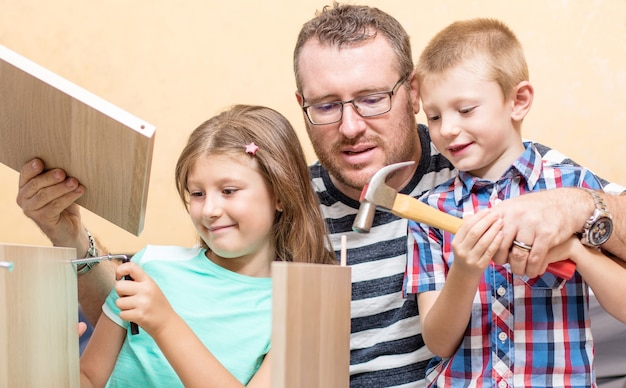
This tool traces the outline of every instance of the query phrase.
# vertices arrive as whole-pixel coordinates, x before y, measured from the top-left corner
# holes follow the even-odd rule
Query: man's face
[[[392,98],[391,110],[383,115],[362,118],[350,103],[343,106],[343,118],[337,123],[323,125],[312,125],[305,116],[305,124],[314,149],[321,163],[330,173],[334,183],[348,196],[358,199],[362,188],[374,173],[384,166],[402,161],[419,160],[420,148],[414,113],[419,111],[416,86],[408,89],[406,84],[411,84],[412,76],[396,90]],[[379,92],[388,92],[404,74],[399,74],[394,65],[394,53],[385,38],[378,36],[363,44],[339,49],[335,47],[323,46],[315,39],[308,41],[303,48],[298,62],[303,95],[295,94],[301,106],[303,101],[308,105],[324,102],[351,100],[356,97]],[[400,172],[389,184],[400,187],[407,183],[415,168]]]

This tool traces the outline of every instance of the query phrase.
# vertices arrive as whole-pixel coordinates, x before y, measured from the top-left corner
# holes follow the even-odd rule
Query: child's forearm
[[[153,338],[183,383],[185,387],[244,387],[241,383],[222,365],[204,345],[187,324],[178,315],[173,314],[172,319],[162,325],[162,330],[151,334]]]
[[[576,262],[578,271],[589,286],[593,291],[600,305],[611,315],[622,322],[626,324],[626,300],[623,295],[626,295],[626,284],[623,280],[626,276],[626,262],[617,258],[613,259],[594,249],[588,248],[578,244],[571,259]]]
[[[480,277],[476,279],[459,271],[454,271],[453,265],[443,288],[440,292],[432,292],[419,295],[419,308],[422,319],[423,338],[428,348],[435,354],[443,358],[452,356],[457,349],[465,333],[471,316],[472,306]],[[425,305],[425,310],[421,307]]]

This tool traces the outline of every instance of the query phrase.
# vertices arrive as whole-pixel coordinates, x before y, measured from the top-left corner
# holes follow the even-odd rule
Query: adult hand
[[[158,330],[166,325],[168,320],[176,315],[167,299],[158,286],[142,268],[133,262],[127,262],[120,265],[117,269],[116,274],[118,278],[122,278],[127,275],[131,276],[134,281],[118,281],[115,288],[120,297],[116,303],[121,312],[119,317],[124,320],[137,323],[140,326],[149,334],[154,337]]]
[[[24,165],[20,171],[18,195],[16,200],[26,216],[32,219],[47,236],[55,246],[74,247],[79,255],[87,251],[88,245],[87,237],[82,226],[79,207],[74,202],[84,194],[85,188],[74,178],[68,177],[64,171],[60,169],[44,170],[44,163],[39,159],[33,159]]]
[[[543,274],[551,260],[547,255],[550,249],[559,246],[581,230],[582,226],[593,210],[593,202],[588,194],[578,188],[561,188],[530,193],[504,201],[493,208],[504,221],[502,243],[494,259],[497,264],[503,264],[509,262],[513,273],[519,275],[525,275],[531,278]],[[514,240],[530,246],[530,250],[523,249],[513,244]]]

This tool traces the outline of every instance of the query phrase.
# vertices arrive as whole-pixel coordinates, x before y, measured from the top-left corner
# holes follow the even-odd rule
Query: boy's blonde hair
[[[334,252],[326,248],[331,246],[319,205],[318,199],[313,189],[303,151],[296,133],[286,118],[275,110],[260,106],[236,105],[206,121],[193,131],[177,162],[175,175],[177,190],[187,209],[189,205],[188,175],[195,162],[202,157],[216,155],[227,155],[239,158],[255,158],[260,173],[280,204],[282,211],[276,214],[272,234],[276,251],[276,260],[330,264],[336,262]],[[254,155],[246,153],[246,145],[254,142],[259,148]],[[202,246],[208,248],[205,242],[201,241]]]
[[[522,46],[515,35],[509,27],[497,19],[485,18],[476,18],[452,23],[432,38],[420,56],[416,69],[416,73],[420,84],[429,74],[438,74],[467,61],[475,60],[474,64],[478,64],[477,72],[488,80],[497,82],[500,86],[504,95],[508,95],[518,83],[529,80],[528,69]]]

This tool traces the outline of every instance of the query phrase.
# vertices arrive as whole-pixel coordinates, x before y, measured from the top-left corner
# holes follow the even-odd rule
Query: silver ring
[[[522,242],[515,240],[513,240],[513,244],[519,248],[528,252],[530,252],[532,248],[532,245],[528,245]]]

